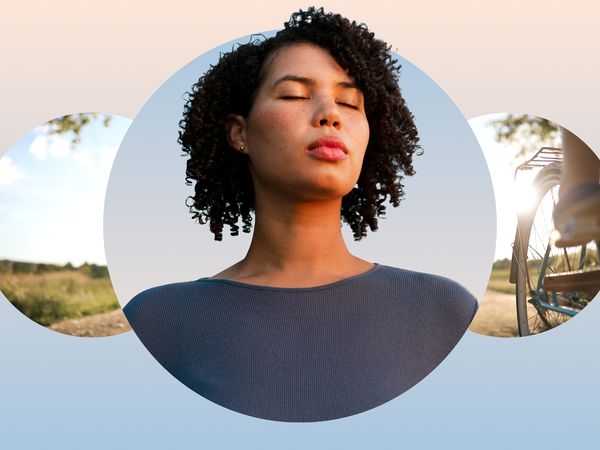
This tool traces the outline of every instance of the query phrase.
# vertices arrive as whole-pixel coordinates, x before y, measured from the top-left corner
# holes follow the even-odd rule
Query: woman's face
[[[340,198],[350,192],[358,179],[369,138],[369,127],[365,112],[362,92],[354,85],[353,81],[326,50],[309,43],[298,43],[280,48],[267,61],[262,82],[258,89],[251,111],[246,118],[237,117],[240,124],[237,134],[230,131],[230,140],[234,146],[244,146],[250,161],[249,165],[257,198],[263,193],[271,192],[286,196],[294,200],[306,200],[310,201]]]

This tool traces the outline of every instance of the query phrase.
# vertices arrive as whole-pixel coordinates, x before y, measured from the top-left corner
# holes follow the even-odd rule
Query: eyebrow
[[[311,78],[293,75],[286,75],[276,80],[273,86],[275,87],[281,83],[287,81],[292,81],[300,83],[306,85],[311,86],[315,84],[315,81]],[[338,86],[349,89],[355,89],[360,91],[359,87],[354,82],[350,81],[341,81],[337,83],[337,87]]]

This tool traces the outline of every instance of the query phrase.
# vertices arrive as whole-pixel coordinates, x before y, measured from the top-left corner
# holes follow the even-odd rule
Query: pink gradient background
[[[260,30],[277,29],[292,10],[308,6],[302,2],[285,0],[253,2],[235,0],[211,3],[174,0],[156,5],[138,0],[126,2],[111,0],[96,3],[67,0],[58,0],[48,3],[26,1],[5,6],[0,17],[0,59],[2,63],[2,82],[0,86],[0,121],[3,125],[0,137],[0,153],[11,146],[21,135],[44,121],[67,113],[83,111],[105,111],[132,118],[148,97],[176,70],[197,56],[225,41]],[[374,0],[367,2],[322,1],[324,7],[364,22],[400,54],[422,69],[450,95],[467,117],[501,111],[519,111],[546,117],[569,128],[595,149],[600,148],[600,129],[595,122],[600,115],[600,90],[596,85],[600,66],[600,8],[589,1],[573,0],[568,3],[568,10],[552,1],[516,1],[488,2],[461,0],[446,2],[429,0],[403,3]]]

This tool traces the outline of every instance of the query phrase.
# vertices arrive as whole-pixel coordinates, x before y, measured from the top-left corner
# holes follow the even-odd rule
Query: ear
[[[244,117],[240,115],[235,115],[231,114],[226,122],[226,130],[228,142],[235,150],[243,153],[247,153],[246,128],[246,121]]]

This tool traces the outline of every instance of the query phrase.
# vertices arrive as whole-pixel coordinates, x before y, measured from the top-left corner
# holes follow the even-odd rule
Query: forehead
[[[330,80],[334,82],[352,82],[351,78],[347,75],[346,71],[342,68],[326,49],[310,43],[296,43],[284,46],[274,51],[266,60],[263,70],[263,84],[273,83],[280,78],[287,75],[301,76],[324,81]]]

